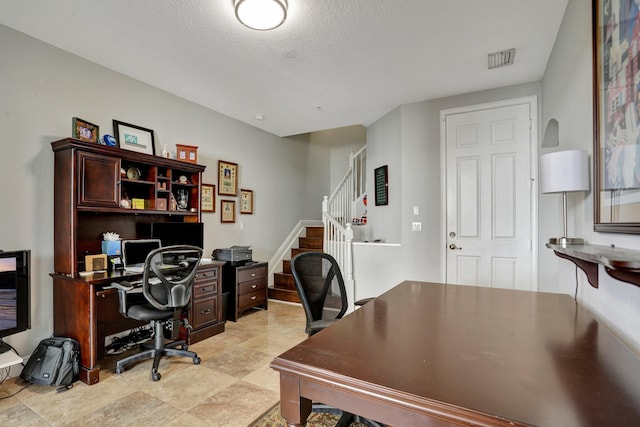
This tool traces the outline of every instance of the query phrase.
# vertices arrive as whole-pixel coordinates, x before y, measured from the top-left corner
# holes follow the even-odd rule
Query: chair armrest
[[[362,306],[374,299],[373,297],[369,298],[365,298],[355,301],[354,305],[355,304],[357,306]]]
[[[127,317],[127,293],[134,289],[134,286],[128,282],[124,281],[122,282],[112,282],[112,286],[118,290],[119,311],[123,316]]]
[[[315,321],[308,323],[307,327],[307,331],[309,335],[313,335],[312,334],[320,331],[333,324],[337,319],[332,319],[328,320],[321,320]]]

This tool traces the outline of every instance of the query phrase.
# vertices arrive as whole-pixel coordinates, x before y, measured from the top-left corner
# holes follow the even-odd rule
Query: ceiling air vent
[[[513,64],[515,55],[515,48],[506,50],[492,53],[488,55],[488,69],[491,69]]]

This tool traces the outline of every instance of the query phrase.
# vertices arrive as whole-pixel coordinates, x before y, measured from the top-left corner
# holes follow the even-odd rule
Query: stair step
[[[323,247],[323,238],[319,237],[300,237],[299,240],[299,248],[318,249],[322,249]]]
[[[291,250],[291,256],[292,258],[300,253],[307,252],[321,252],[321,250],[315,249],[294,248],[293,248]]]
[[[283,269],[282,273],[287,274],[291,274],[291,264],[290,260],[283,260]]]
[[[292,274],[274,273],[274,288],[281,289],[297,291],[296,290],[294,278]]]
[[[308,226],[310,227],[306,227],[306,236],[309,237],[323,237],[324,233],[324,227],[320,226],[312,226],[314,227]]]
[[[301,303],[298,293],[294,291],[272,288],[268,288],[268,298],[270,299],[282,301]]]

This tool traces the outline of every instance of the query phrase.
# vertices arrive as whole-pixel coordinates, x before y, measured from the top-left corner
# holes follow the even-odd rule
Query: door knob
[[[452,244],[449,245],[449,248],[452,250],[462,250],[462,248],[461,247],[457,247],[456,245],[452,243]]]

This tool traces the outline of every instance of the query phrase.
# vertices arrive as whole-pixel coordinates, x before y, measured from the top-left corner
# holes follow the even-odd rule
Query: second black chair
[[[173,340],[177,338],[180,325],[190,327],[181,314],[183,310],[190,302],[194,280],[202,254],[202,249],[194,246],[179,245],[165,247],[151,251],[146,258],[141,286],[144,299],[133,302],[134,296],[141,296],[132,292],[136,287],[127,282],[112,283],[118,289],[120,312],[126,317],[149,322],[154,333],[154,345],[143,345],[140,352],[117,361],[115,369],[116,373],[123,373],[125,366],[144,359],[153,358],[151,377],[155,382],[161,378],[158,368],[162,356],[179,356],[192,358],[194,364],[200,364],[200,359],[196,353],[188,351],[186,341],[175,341],[165,345],[164,340],[164,330],[166,326]]]

